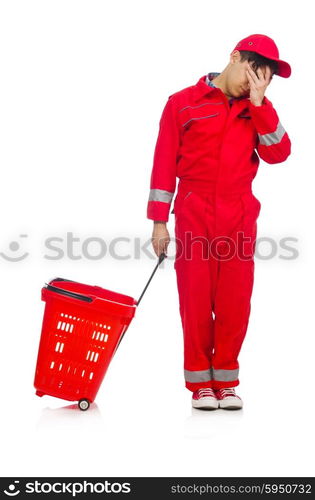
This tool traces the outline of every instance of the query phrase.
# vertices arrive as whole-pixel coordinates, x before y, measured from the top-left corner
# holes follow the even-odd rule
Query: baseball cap
[[[276,61],[278,64],[278,70],[276,74],[281,77],[288,78],[291,74],[291,68],[289,64],[283,60],[279,59],[279,51],[273,39],[265,35],[261,34],[253,34],[238,42],[232,52],[235,50],[241,50],[252,51],[257,53],[269,59]]]

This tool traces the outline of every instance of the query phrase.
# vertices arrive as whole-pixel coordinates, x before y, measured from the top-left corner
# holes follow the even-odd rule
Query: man
[[[238,357],[248,326],[254,275],[254,258],[260,202],[252,193],[251,184],[257,172],[260,158],[270,164],[284,162],[291,153],[291,142],[270,100],[264,94],[274,75],[286,78],[291,74],[290,65],[279,59],[279,51],[271,37],[256,33],[241,40],[230,54],[230,61],[221,73],[210,73],[201,77],[196,84],[170,95],[161,117],[151,177],[147,216],[154,221],[152,243],[156,254],[166,253],[170,238],[166,225],[178,177],[178,190],[174,203],[176,247],[175,267],[179,297],[179,305],[184,337],[184,369],[185,385],[192,393],[192,407],[203,409],[241,409],[244,403],[234,390],[239,383],[239,368]]]

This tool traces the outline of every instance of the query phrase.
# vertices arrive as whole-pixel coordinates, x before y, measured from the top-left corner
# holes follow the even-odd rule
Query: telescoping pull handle
[[[155,267],[145,287],[138,300],[136,304],[138,306],[147,288],[155,273],[157,269],[162,262],[167,256],[163,251],[159,257],[158,262]]]
[[[70,291],[45,283],[46,287],[45,288],[56,293],[80,300],[86,302],[92,302],[93,298],[79,293]],[[53,281],[72,281],[70,280],[63,280],[62,278],[58,278]]]

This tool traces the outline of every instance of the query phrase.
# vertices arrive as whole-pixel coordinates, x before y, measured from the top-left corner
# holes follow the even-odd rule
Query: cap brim
[[[290,77],[291,73],[291,69],[290,65],[286,62],[279,59],[273,59],[278,62],[278,72],[276,73],[275,74],[281,77],[286,78]]]

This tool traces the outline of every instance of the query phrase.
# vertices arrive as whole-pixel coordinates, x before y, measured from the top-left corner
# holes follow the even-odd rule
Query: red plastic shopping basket
[[[81,410],[87,410],[95,398],[110,363],[135,313],[136,308],[139,304],[157,268],[166,256],[162,253],[139,299],[135,300],[131,297],[96,286],[92,286],[56,277],[42,288],[41,299],[46,302],[45,307],[34,382],[37,396],[48,395],[71,401],[77,401]]]

